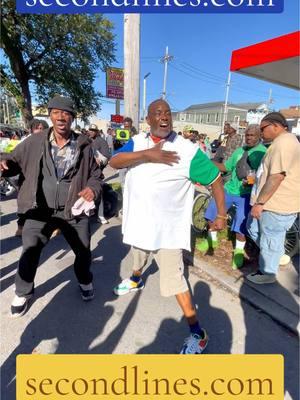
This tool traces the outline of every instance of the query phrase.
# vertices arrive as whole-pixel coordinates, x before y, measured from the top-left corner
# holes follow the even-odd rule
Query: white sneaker
[[[29,302],[33,294],[33,290],[31,293],[25,296],[18,297],[16,294],[11,304],[11,315],[14,319],[15,318],[19,317],[25,314],[28,308]]]
[[[102,223],[100,224],[107,224],[110,222],[103,217],[98,217],[98,221]]]
[[[113,290],[116,295],[121,296],[131,292],[133,292],[141,290],[144,288],[144,284],[141,278],[140,279],[138,282],[135,282],[129,278],[125,279],[119,284]]]

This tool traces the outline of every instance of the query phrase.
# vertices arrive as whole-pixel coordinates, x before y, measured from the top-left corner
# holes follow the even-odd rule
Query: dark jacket
[[[38,193],[41,186],[41,174],[43,170],[45,159],[49,159],[49,153],[46,157],[45,151],[49,150],[49,134],[52,128],[50,128],[39,134],[32,135],[17,146],[12,153],[7,154],[1,153],[0,158],[8,161],[9,170],[3,174],[7,176],[12,176],[22,172],[25,179],[20,189],[18,197],[18,212],[23,213],[38,206]],[[90,141],[86,136],[73,133],[77,140],[77,157],[73,167],[67,172],[60,182],[55,178],[52,184],[60,183],[65,187],[67,186],[67,193],[64,208],[64,215],[66,219],[72,219],[71,209],[78,198],[78,193],[86,187],[90,187],[95,194],[95,200],[100,195],[101,189],[101,172],[95,161]],[[45,200],[47,204],[52,202],[52,199]],[[50,171],[49,176],[53,176]]]
[[[92,139],[92,143],[91,145],[93,149],[99,151],[102,155],[108,159],[110,158],[110,153],[108,145],[105,139],[104,139],[99,136],[98,136],[94,139]]]

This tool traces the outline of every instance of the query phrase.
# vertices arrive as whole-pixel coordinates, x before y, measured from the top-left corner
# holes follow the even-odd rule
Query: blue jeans
[[[280,257],[284,254],[284,244],[286,232],[293,224],[298,214],[281,214],[269,211],[263,211],[261,217],[258,219],[253,218],[250,213],[247,221],[247,229],[250,237],[257,245],[260,249],[259,262],[259,269],[262,273],[269,274],[276,274],[279,266]]]

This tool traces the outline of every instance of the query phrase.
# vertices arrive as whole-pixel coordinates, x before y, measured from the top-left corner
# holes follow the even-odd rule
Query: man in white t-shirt
[[[148,109],[147,122],[150,126],[150,134],[137,134],[111,158],[110,165],[114,168],[128,168],[124,188],[122,229],[124,243],[131,245],[131,250],[133,258],[133,271],[131,277],[122,281],[114,290],[116,295],[122,295],[145,288],[141,277],[143,268],[146,264],[151,252],[160,270],[160,291],[163,296],[175,296],[190,327],[190,335],[186,340],[181,350],[181,354],[200,354],[207,345],[208,337],[204,329],[200,327],[189,289],[183,273],[184,269],[182,253],[183,249],[190,250],[190,231],[194,186],[192,182],[198,182],[205,185],[212,185],[214,195],[217,203],[218,213],[214,225],[217,230],[224,228],[226,217],[223,186],[218,169],[201,151],[198,146],[176,134],[173,130],[170,106],[163,100],[159,99],[151,103]]]

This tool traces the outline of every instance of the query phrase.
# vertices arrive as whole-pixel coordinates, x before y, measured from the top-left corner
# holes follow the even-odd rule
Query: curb
[[[242,277],[237,278],[229,275],[220,270],[216,270],[215,266],[213,266],[198,258],[189,253],[184,252],[184,259],[192,266],[196,268],[201,272],[203,272],[213,279],[217,281],[228,290],[232,293],[268,315],[274,320],[281,325],[297,335],[299,335],[299,315],[278,302],[265,295],[256,289],[255,286]]]

